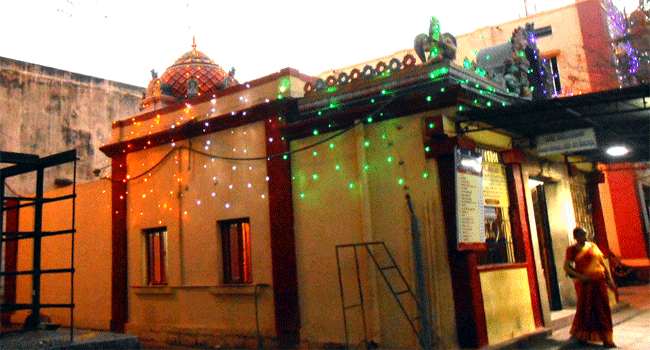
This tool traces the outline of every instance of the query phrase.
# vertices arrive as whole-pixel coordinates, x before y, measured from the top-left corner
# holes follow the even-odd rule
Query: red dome
[[[217,91],[236,83],[234,77],[225,71],[205,54],[196,49],[196,44],[192,44],[193,50],[187,52],[177,59],[174,64],[167,69],[162,75],[160,79],[162,84],[161,88],[164,93],[182,99],[193,97],[197,95],[212,94]]]

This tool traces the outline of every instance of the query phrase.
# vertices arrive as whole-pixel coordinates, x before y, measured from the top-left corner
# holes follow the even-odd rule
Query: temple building
[[[548,100],[553,94],[534,95],[534,91],[548,87],[547,68],[539,57],[547,48],[530,38],[535,28],[521,25],[511,29],[503,58],[509,66],[498,75],[458,57],[464,49],[457,37],[440,31],[440,24],[432,17],[428,33],[416,36],[414,49],[311,77],[290,68],[242,84],[198,49],[196,43],[159,77],[154,71],[139,112],[113,123],[111,140],[99,149],[111,160],[111,175],[77,188],[79,202],[101,204],[78,207],[79,266],[75,276],[76,326],[136,334],[145,342],[232,347],[373,346],[384,348],[481,348],[514,341],[523,336],[550,331],[551,312],[576,305],[570,279],[559,272],[572,229],[579,224],[596,233],[598,246],[613,247],[618,218],[604,169],[649,161],[648,145],[619,159],[606,158],[604,148],[617,137],[587,122],[600,111],[608,112],[608,130],[631,128],[650,93],[647,85]],[[55,298],[69,281],[49,280],[43,288],[44,298]],[[34,214],[26,210],[7,212],[8,219],[28,227]],[[70,313],[46,310],[54,323],[70,324]],[[16,282],[17,300],[27,300],[28,279]],[[29,246],[20,245],[17,264],[29,264]],[[48,241],[44,250],[55,251],[66,249],[60,242]],[[56,217],[58,207],[45,208],[44,217]],[[43,256],[44,264],[56,264],[57,254]],[[11,316],[15,323],[28,316],[17,312]]]

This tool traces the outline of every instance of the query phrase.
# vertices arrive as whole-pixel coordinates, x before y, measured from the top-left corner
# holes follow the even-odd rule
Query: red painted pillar
[[[269,197],[270,230],[271,238],[272,268],[276,329],[282,348],[292,348],[298,345],[300,337],[299,333],[301,320],[300,315],[298,289],[293,207],[290,157],[274,156],[287,152],[289,148],[288,142],[284,140],[279,127],[285,123],[278,117],[266,119],[265,123],[267,156],[272,157],[267,160],[267,166]]]
[[[440,177],[442,201],[449,260],[452,283],[458,339],[459,345],[463,348],[480,348],[488,345],[487,331],[483,297],[478,269],[478,255],[476,249],[480,247],[474,244],[469,250],[459,250],[457,238],[455,180],[456,174],[455,169],[454,150],[455,146],[460,146],[470,150],[475,148],[474,142],[469,139],[460,137],[452,138],[439,138],[427,145],[430,149],[426,156],[436,158]]]
[[[128,287],[127,270],[128,266],[127,261],[127,224],[126,220],[127,202],[127,185],[126,178],[127,170],[126,155],[120,155],[112,158],[112,272],[111,313],[110,327],[112,332],[118,332],[123,333],[125,329],[125,325],[128,320]]]
[[[587,185],[594,227],[594,240],[597,245],[603,254],[607,257],[609,256],[610,252],[607,235],[605,218],[601,201],[600,196],[599,184],[605,182],[605,174],[599,171],[595,171],[590,174],[590,177]]]
[[[508,188],[510,207],[509,209],[515,254],[515,258],[517,262],[526,262],[526,266],[529,284],[532,307],[535,325],[537,327],[543,327],[543,319],[536,272],[530,234],[529,222],[525,197],[525,187],[521,165],[524,160],[524,155],[522,151],[513,149],[501,153],[503,161],[506,165],[506,173]]]
[[[14,240],[5,242],[4,260],[4,267],[6,272],[17,271],[18,240]],[[16,275],[9,275],[4,277],[4,298],[3,303],[11,304],[16,303]],[[6,210],[5,223],[5,232],[18,232],[19,226],[19,208]],[[3,311],[2,316],[2,325],[9,325],[11,315],[15,312]],[[5,203],[5,208],[16,206],[20,203],[16,200],[7,200]]]

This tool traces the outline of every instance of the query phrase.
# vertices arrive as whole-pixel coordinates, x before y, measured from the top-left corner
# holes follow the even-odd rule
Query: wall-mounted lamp
[[[613,146],[609,147],[606,151],[607,154],[611,156],[618,157],[628,154],[630,151],[627,147],[618,145],[619,146]]]

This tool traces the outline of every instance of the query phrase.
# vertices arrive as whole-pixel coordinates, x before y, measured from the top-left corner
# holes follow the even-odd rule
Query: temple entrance
[[[551,311],[562,310],[562,306],[557,275],[555,259],[549,221],[544,183],[536,180],[535,187],[532,183],[530,187],[533,205],[535,221],[539,245],[542,266],[546,282],[546,289],[549,301]]]

